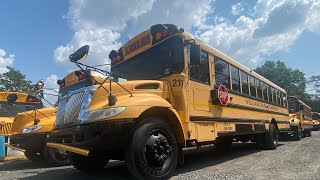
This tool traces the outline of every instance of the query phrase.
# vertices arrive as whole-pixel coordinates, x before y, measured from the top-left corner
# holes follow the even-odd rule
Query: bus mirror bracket
[[[17,101],[18,97],[18,95],[16,94],[11,94],[7,96],[7,100],[8,104],[12,105],[13,104]]]
[[[190,50],[190,65],[199,65],[201,60],[201,49],[200,45],[192,44],[191,43]]]

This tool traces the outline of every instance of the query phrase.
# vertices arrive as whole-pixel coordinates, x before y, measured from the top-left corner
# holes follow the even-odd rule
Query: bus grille
[[[84,91],[80,91],[82,92],[78,92],[65,97],[59,102],[59,104],[56,116],[56,125],[57,127],[66,125],[73,125],[78,124],[78,118],[81,108],[83,100],[84,95]]]
[[[0,125],[0,134],[10,134],[11,133],[12,123],[7,123],[3,125]]]

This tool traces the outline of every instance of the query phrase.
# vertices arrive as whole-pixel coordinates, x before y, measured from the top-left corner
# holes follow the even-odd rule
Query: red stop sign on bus
[[[221,105],[226,105],[228,101],[228,92],[227,88],[223,85],[220,85],[218,89],[218,98],[220,102]]]

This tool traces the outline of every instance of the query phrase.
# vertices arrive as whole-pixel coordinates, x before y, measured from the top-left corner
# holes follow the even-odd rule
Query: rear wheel
[[[69,156],[72,163],[75,168],[81,171],[87,172],[98,171],[104,169],[104,168],[109,161],[109,157],[108,159],[107,156],[103,155],[99,156],[98,154],[95,154],[91,156],[85,156],[77,154],[71,153],[70,152]]]
[[[272,150],[276,149],[278,145],[278,133],[276,128],[274,124],[270,124],[269,131],[270,132],[265,133],[265,149]]]
[[[171,128],[165,121],[160,118],[148,118],[143,120],[144,122],[135,132],[126,153],[126,162],[128,169],[135,178],[140,179],[167,179],[171,176],[175,169],[177,165],[178,161],[178,147],[175,136]]]

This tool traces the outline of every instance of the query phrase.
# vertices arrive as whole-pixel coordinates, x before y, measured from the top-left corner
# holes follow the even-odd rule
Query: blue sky
[[[87,44],[91,45],[90,54],[86,61],[92,64],[99,64],[108,62],[108,55],[110,50],[118,48],[130,38],[157,23],[173,23],[178,25],[245,65],[251,68],[261,65],[267,60],[282,60],[289,66],[305,72],[307,77],[320,73],[319,69],[320,63],[318,58],[320,50],[320,0],[272,0],[250,1],[200,0],[196,1],[188,0],[139,0],[109,1],[99,0],[93,1],[85,0],[79,1],[75,0],[63,1],[49,0],[45,1],[37,0],[23,1],[11,0],[1,2],[0,19],[0,73],[5,71],[4,65],[12,66],[26,74],[27,78],[35,82],[39,79],[45,79],[47,87],[56,87],[56,79],[62,77],[76,67],[68,61],[68,55],[82,45]]]

